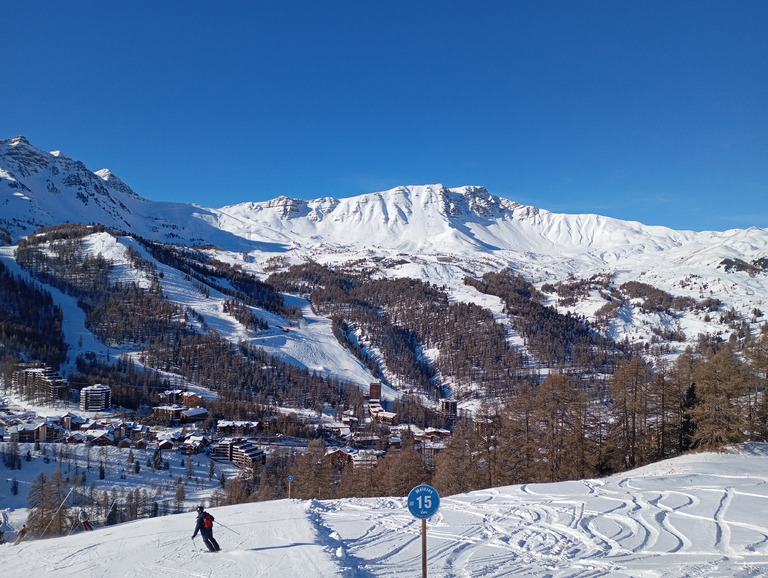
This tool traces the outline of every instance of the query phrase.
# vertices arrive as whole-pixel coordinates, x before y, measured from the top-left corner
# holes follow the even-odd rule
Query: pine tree
[[[523,382],[516,387],[515,394],[500,411],[499,446],[499,458],[498,463],[499,479],[502,484],[514,484],[526,482],[532,480],[538,459],[539,436],[536,429],[535,416],[537,408],[536,392],[529,383]]]
[[[27,523],[28,528],[31,535],[40,536],[46,528],[49,517],[53,510],[52,498],[50,490],[49,481],[45,473],[41,471],[36,477],[30,486],[28,494],[27,505],[30,511]]]
[[[585,477],[588,459],[586,453],[586,401],[575,383],[563,374],[549,374],[538,387],[536,394],[536,410],[534,414],[535,427],[540,440],[537,463],[538,480],[552,482]]]
[[[319,487],[322,483],[318,478],[318,473],[325,458],[325,448],[322,440],[312,440],[308,445],[307,449],[297,457],[295,466],[293,469],[292,498],[307,499],[318,498],[320,493]]]
[[[32,484],[28,496],[28,507],[30,511],[27,523],[32,535],[41,536],[58,536],[68,532],[72,525],[72,521],[67,512],[66,501],[68,496],[67,483],[59,467],[48,480],[43,471],[39,473]]]
[[[698,402],[689,413],[695,425],[695,432],[692,440],[694,447],[701,447],[707,449],[717,449],[726,444],[743,441],[748,424],[746,412],[742,407],[742,400],[747,391],[747,381],[743,364],[735,355],[730,345],[726,345],[718,350],[709,360],[699,364],[694,372]]]
[[[249,501],[248,483],[246,481],[242,476],[237,476],[228,480],[226,484],[226,493],[223,502],[229,505],[247,502]]]
[[[160,470],[163,468],[163,461],[161,452],[159,448],[156,448],[153,454],[152,462],[152,466],[153,471]]]
[[[174,498],[174,504],[176,509],[176,513],[182,513],[184,504],[186,497],[186,493],[183,481],[179,480],[177,486]]]
[[[17,469],[21,469],[20,451],[18,441],[13,440],[5,446],[3,454],[4,463],[7,468],[12,470]]]
[[[430,481],[430,477],[426,469],[421,455],[414,446],[412,438],[408,439],[404,437],[401,449],[388,452],[385,458],[379,462],[376,468],[377,477],[379,484],[379,495],[398,496],[405,496],[416,486]]]
[[[483,400],[476,415],[470,443],[476,456],[478,488],[494,487],[500,484],[504,470],[502,458],[505,448],[505,441],[503,437],[503,409],[498,407]]]
[[[471,426],[466,422],[461,422],[454,427],[450,441],[446,449],[438,453],[435,459],[435,468],[432,478],[432,483],[441,495],[449,496],[470,491],[478,488],[476,453],[471,444],[472,437],[471,432]]]
[[[614,422],[613,439],[619,453],[623,458],[623,467],[633,467],[644,461],[644,457],[647,440],[648,394],[648,387],[650,367],[636,356],[618,366],[609,383],[609,391],[612,407],[612,413]]]
[[[754,400],[752,404],[754,408],[751,421],[751,430],[753,439],[761,441],[768,441],[768,333],[764,333],[752,342],[747,350],[746,354],[750,364],[751,373],[753,377],[752,382],[753,395],[750,397]]]

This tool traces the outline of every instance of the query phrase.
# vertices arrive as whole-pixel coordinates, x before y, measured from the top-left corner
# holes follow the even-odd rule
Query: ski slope
[[[669,577],[760,576],[768,574],[768,444],[750,444],[722,453],[689,454],[605,479],[503,487],[443,498],[438,512],[427,523],[429,576],[539,576],[562,577],[628,576]],[[199,576],[288,577],[343,576],[352,577],[395,576],[402,578],[421,576],[421,522],[410,516],[403,497],[318,501],[285,500],[211,508],[216,519],[215,534],[224,551],[218,554],[203,553],[201,540],[191,541],[195,512],[138,521],[59,538],[1,545],[0,550],[6,576]]]

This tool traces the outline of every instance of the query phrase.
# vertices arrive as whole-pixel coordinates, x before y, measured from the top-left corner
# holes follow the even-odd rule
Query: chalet
[[[43,421],[31,423],[23,423],[10,427],[9,434],[10,441],[20,443],[49,442],[55,442],[61,440],[63,436],[64,429],[59,425]]]
[[[365,469],[371,468],[377,465],[379,458],[384,457],[384,452],[373,450],[358,450],[353,456],[353,468],[358,469],[358,468]]]
[[[159,394],[160,400],[167,405],[181,405],[188,408],[190,407],[197,406],[203,398],[196,393],[180,389],[173,390],[167,390]]]
[[[373,420],[383,424],[390,425],[394,424],[396,420],[397,414],[392,412],[386,411],[380,406],[376,405],[372,405],[368,407]]]
[[[181,444],[181,449],[184,454],[195,454],[203,452],[210,444],[210,440],[204,435],[195,434],[186,437]]]
[[[342,467],[353,463],[354,456],[358,451],[348,446],[347,447],[337,448],[331,448],[325,452],[325,458],[337,467]]]
[[[346,425],[335,423],[328,424],[324,424],[318,427],[318,432],[322,434],[324,437],[329,438],[333,437],[340,438],[346,438],[351,432],[350,428]]]
[[[158,450],[172,450],[174,447],[174,443],[172,440],[168,439],[159,439],[157,442],[156,446]]]
[[[61,417],[61,422],[64,428],[68,430],[78,430],[88,421],[81,417],[70,412],[69,412]]]
[[[350,431],[354,431],[358,428],[359,420],[354,414],[353,410],[345,410],[342,416],[342,422]]]
[[[182,404],[186,407],[197,407],[202,400],[203,402],[203,397],[193,392],[188,391],[183,393],[182,400]]]
[[[132,441],[134,441],[150,436],[150,427],[134,422],[118,422],[115,426],[115,434],[117,438],[126,438]]]
[[[25,424],[19,424],[11,427],[10,432],[10,441],[20,443],[34,443],[35,441],[39,441],[38,436],[38,429],[39,424],[31,424],[27,423]]]
[[[164,405],[177,405],[181,403],[184,390],[178,389],[173,390],[166,390],[158,395],[160,399]]]
[[[373,448],[377,446],[381,443],[381,438],[375,434],[367,434],[360,432],[352,432],[349,437],[349,445],[358,449]]]
[[[115,439],[113,433],[107,430],[89,430],[86,434],[86,441],[94,446],[109,446],[115,444]]]
[[[68,444],[74,444],[85,443],[87,439],[85,433],[77,431],[73,431],[75,432],[70,432],[64,436],[64,442]]]
[[[218,420],[217,425],[217,434],[224,436],[245,437],[254,435],[258,433],[259,422],[249,421]]]
[[[382,451],[367,449],[357,449],[347,446],[346,447],[332,448],[325,452],[325,456],[335,467],[345,467],[350,464],[353,468],[368,468],[376,465],[379,458],[386,454]]]
[[[194,408],[185,409],[180,412],[180,419],[182,423],[192,423],[206,420],[209,414],[207,409],[198,407]]]
[[[172,423],[178,423],[181,419],[181,412],[185,409],[181,406],[177,405],[163,405],[159,406],[152,407],[152,412],[168,420]]]
[[[436,428],[427,428],[422,435],[418,435],[420,434],[414,435],[415,439],[420,439],[435,442],[439,442],[447,439],[451,437],[451,431],[446,429]]]
[[[111,422],[105,421],[89,421],[81,425],[80,431],[86,432],[86,436],[90,434],[87,432],[92,432],[101,430],[105,430],[111,433],[115,432],[114,431],[114,427]]]

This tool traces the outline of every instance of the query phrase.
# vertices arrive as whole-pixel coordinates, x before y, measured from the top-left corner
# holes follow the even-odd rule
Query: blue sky
[[[0,83],[0,139],[22,134],[44,150],[61,150],[94,170],[109,168],[147,199],[193,202],[212,207],[285,195],[308,199],[324,196],[346,197],[411,184],[484,185],[491,193],[556,212],[593,213],[677,228],[699,230],[768,225],[768,1],[494,1],[283,1],[50,1],[2,3],[0,16],[5,26]]]

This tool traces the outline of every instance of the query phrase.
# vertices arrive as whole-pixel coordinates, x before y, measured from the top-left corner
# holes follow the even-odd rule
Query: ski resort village
[[[358,417],[348,410],[337,419],[330,407],[327,413],[291,411],[286,419],[278,411],[261,421],[211,419],[208,410],[198,404],[204,399],[196,393],[179,389],[164,391],[158,394],[159,404],[144,409],[144,413],[137,422],[136,413],[112,407],[110,386],[98,384],[84,387],[78,392],[79,400],[72,400],[68,382],[49,367],[19,367],[13,373],[4,406],[0,411],[0,440],[11,444],[4,455],[6,464],[20,465],[20,444],[34,444],[36,452],[41,451],[41,444],[81,444],[92,447],[112,446],[121,449],[174,453],[193,456],[203,454],[215,462],[228,462],[250,476],[266,461],[267,452],[278,450],[294,453],[308,447],[312,439],[323,439],[326,459],[350,464],[358,468],[375,466],[378,459],[384,457],[389,448],[400,449],[403,435],[412,440],[428,465],[450,437],[451,429],[433,428],[421,429],[412,424],[396,425],[397,414],[383,410],[380,397],[381,383],[370,383],[370,396],[364,405],[365,415]],[[273,425],[285,419],[291,420],[298,431],[310,432],[309,436],[286,436]],[[457,418],[455,401],[443,399],[439,405],[447,423],[452,425]]]

